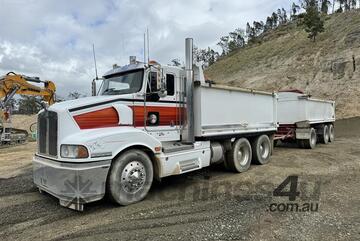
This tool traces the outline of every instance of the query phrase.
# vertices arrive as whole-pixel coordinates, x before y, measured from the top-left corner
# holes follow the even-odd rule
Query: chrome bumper
[[[33,157],[33,179],[35,184],[39,189],[40,191],[44,191],[58,198],[60,202],[60,205],[77,210],[82,211],[84,204],[102,199],[105,193],[107,175],[111,164],[111,160],[82,163],[76,163],[62,162],[38,156]]]

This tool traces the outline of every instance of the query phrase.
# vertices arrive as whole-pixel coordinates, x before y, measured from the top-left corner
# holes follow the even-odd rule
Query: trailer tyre
[[[129,150],[124,153],[117,158],[112,165],[109,176],[108,183],[108,189],[110,198],[117,203],[121,205],[127,205],[138,202],[144,199],[150,189],[153,179],[153,168],[152,163],[149,157],[145,152],[138,150]]]
[[[320,133],[319,137],[321,138],[319,138],[321,143],[326,144],[328,144],[329,140],[329,130],[327,125],[325,125],[320,129]]]
[[[226,159],[226,164],[225,166],[232,171],[242,173],[240,172],[244,172],[248,170],[250,166],[252,158],[252,155],[251,146],[249,142],[246,138],[241,138],[237,140],[236,140],[231,149],[227,154]]]
[[[304,146],[307,149],[314,149],[316,146],[317,141],[317,137],[316,130],[313,128],[311,128],[310,131],[310,139],[303,140]]]
[[[331,124],[328,126],[329,138],[329,142],[333,142],[335,139],[335,131],[334,126],[335,125]]]
[[[297,145],[301,148],[305,148],[305,145],[304,140],[297,140]]]
[[[257,137],[252,141],[251,145],[252,147],[252,154],[254,163],[262,165],[267,163],[270,161],[271,153],[271,143],[269,137],[266,135],[262,135]]]

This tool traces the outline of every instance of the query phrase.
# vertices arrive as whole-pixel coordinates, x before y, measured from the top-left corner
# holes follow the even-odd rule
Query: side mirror
[[[162,73],[163,72],[153,71],[151,72],[150,73],[150,88],[152,93],[156,93],[158,94],[160,98],[167,96],[166,83],[166,81]]]

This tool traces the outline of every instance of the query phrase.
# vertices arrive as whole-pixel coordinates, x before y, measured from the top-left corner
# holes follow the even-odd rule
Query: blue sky
[[[260,0],[256,1],[234,0],[191,0],[174,1],[156,0],[151,1],[141,0],[66,0],[62,1],[50,0],[0,0],[0,75],[13,71],[24,74],[38,76],[43,79],[51,79],[57,84],[59,96],[67,96],[68,92],[76,90],[85,94],[90,94],[90,82],[94,77],[94,72],[92,56],[92,43],[95,43],[99,74],[105,73],[115,63],[122,65],[127,64],[129,55],[137,55],[138,59],[142,59],[143,53],[143,33],[147,27],[150,33],[150,57],[165,65],[175,58],[184,59],[184,38],[193,36],[195,44],[201,48],[209,46],[215,48],[219,38],[238,27],[245,28],[246,22],[263,20],[278,8],[290,9],[291,1],[283,0]]]

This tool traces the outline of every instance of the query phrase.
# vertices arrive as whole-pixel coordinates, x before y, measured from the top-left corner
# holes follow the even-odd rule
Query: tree
[[[337,11],[338,12],[346,11],[350,11],[351,9],[355,9],[357,5],[357,4],[356,0],[335,0],[339,3],[340,7]]]
[[[172,65],[175,66],[181,66],[180,60],[177,58],[172,60],[171,61]]]
[[[355,0],[350,0],[350,4],[352,8],[352,9],[356,9],[357,3],[357,1]]]
[[[72,91],[74,92],[70,92],[68,95],[68,99],[72,100],[77,99],[84,97],[85,97],[87,96],[83,95],[80,93],[76,91]]]
[[[321,3],[321,12],[325,14],[328,14],[329,9],[329,5],[331,4],[329,0],[322,0]]]
[[[279,25],[283,24],[283,22],[284,22],[282,13],[281,9],[278,9],[277,12],[278,19],[279,23]]]
[[[283,24],[287,23],[287,14],[285,9],[283,7],[282,9],[278,9],[277,12],[278,20],[280,25]]]
[[[276,28],[278,24],[278,15],[274,12],[273,11],[272,18],[273,22],[273,26],[271,27]]]
[[[228,47],[230,52],[236,49],[241,48],[245,46],[245,33],[243,29],[238,28],[231,32],[230,31],[229,36]]]
[[[300,6],[296,4],[293,2],[292,4],[291,11],[292,9],[292,14],[291,18],[293,19],[294,17],[294,15],[295,17],[297,13],[300,9]]]
[[[246,35],[248,42],[253,42],[256,36],[255,28],[253,27],[248,23],[247,24],[246,31]]]
[[[271,17],[267,17],[267,18],[264,28],[264,32],[266,32],[272,29],[273,27],[273,18]]]
[[[229,36],[225,36],[221,37],[219,42],[216,44],[221,47],[222,51],[222,56],[226,55],[227,53],[228,55],[229,49]]]
[[[283,23],[287,23],[288,19],[286,10],[283,8],[282,9],[282,15]]]
[[[195,46],[193,51],[194,55],[194,61],[203,63],[203,66],[207,67],[213,64],[217,61],[219,57],[219,53],[215,51],[209,47],[206,49],[199,49],[199,48]]]
[[[306,4],[307,4],[305,9],[306,11],[304,18],[304,24],[305,30],[308,34],[308,38],[313,39],[311,40],[316,41],[316,36],[320,33],[324,31],[324,22],[320,15],[318,8],[318,5],[316,0],[308,0]]]
[[[33,96],[22,95],[18,102],[19,108],[19,113],[22,114],[26,114],[30,115],[31,114],[35,114],[39,112],[42,108],[40,104],[39,105],[40,101],[37,97]]]

